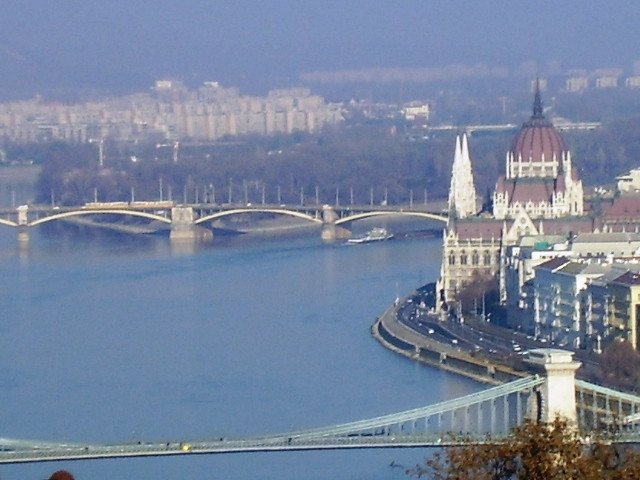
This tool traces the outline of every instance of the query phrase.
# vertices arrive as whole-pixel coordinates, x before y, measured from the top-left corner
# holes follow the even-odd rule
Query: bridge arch
[[[382,216],[410,216],[439,221],[445,223],[448,221],[448,217],[432,213],[415,211],[400,211],[396,212],[384,211],[373,211],[371,212],[366,212],[354,214],[340,219],[336,221],[336,225],[339,225],[371,217]]]
[[[306,213],[285,209],[263,208],[240,208],[219,212],[199,218],[195,222],[196,225],[233,215],[248,213],[269,213],[289,216],[306,220],[314,223],[323,224],[322,220]]]
[[[60,213],[40,218],[27,224],[28,227],[32,227],[49,222],[66,218],[85,215],[107,214],[129,216],[144,218],[169,224],[171,224],[171,219],[158,215],[140,211],[119,209],[97,209],[95,210],[79,210]]]
[[[11,227],[18,227],[18,224],[19,223],[8,220],[0,218],[0,225],[5,225]]]

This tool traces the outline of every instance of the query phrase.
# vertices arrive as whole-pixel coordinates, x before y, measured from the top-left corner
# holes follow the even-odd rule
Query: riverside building
[[[505,262],[506,248],[516,244],[521,237],[532,235],[563,235],[593,231],[593,220],[584,214],[583,189],[571,156],[560,134],[550,121],[544,117],[538,82],[536,84],[532,115],[515,136],[506,156],[505,174],[498,179],[493,194],[492,209],[480,212],[476,196],[467,139],[464,134],[456,140],[449,203],[449,220],[444,232],[441,274],[437,285],[441,307],[446,310],[454,305],[461,309],[461,302],[473,300],[466,294],[471,289],[499,289],[501,300],[506,303]]]

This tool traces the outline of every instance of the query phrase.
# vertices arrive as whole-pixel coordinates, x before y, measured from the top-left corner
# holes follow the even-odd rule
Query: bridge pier
[[[528,419],[544,423],[551,423],[558,417],[567,421],[569,425],[578,426],[578,421],[575,396],[575,373],[582,363],[573,360],[573,352],[557,349],[542,349],[529,350],[529,357],[526,361],[544,377],[544,382],[531,397],[533,401],[527,415]]]
[[[173,207],[171,210],[171,226],[170,239],[179,241],[186,240],[192,241],[199,240],[209,240],[213,238],[213,234],[210,230],[199,227],[195,224],[195,214],[192,207]]]
[[[347,239],[351,237],[351,231],[343,227],[336,225],[336,221],[338,220],[338,216],[330,205],[324,205],[322,213],[323,226],[322,227],[321,237],[323,241],[330,242],[342,239]]]
[[[18,235],[17,237],[20,244],[29,242],[30,237],[28,227],[24,226],[19,226],[18,229]]]
[[[18,242],[26,242],[29,240],[28,223],[28,212],[29,208],[28,205],[22,205],[17,208],[18,238]]]

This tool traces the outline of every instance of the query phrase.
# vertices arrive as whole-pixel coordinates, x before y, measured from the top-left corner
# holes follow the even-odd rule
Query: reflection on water
[[[14,229],[0,229],[0,300],[3,306],[0,342],[0,391],[3,407],[1,434],[6,437],[95,442],[193,439],[270,433],[339,423],[422,406],[483,388],[473,382],[411,362],[384,349],[368,333],[372,322],[397,296],[435,278],[439,269],[440,239],[399,240],[355,247],[323,244],[319,238],[296,238],[283,241],[266,241],[251,237],[218,239],[207,245],[176,246],[165,238],[94,234],[73,235],[36,228],[26,243],[17,242]],[[0,467],[1,479],[45,478],[60,467],[73,471],[77,479],[122,478],[149,479],[165,478],[212,479],[314,479],[393,478],[390,463],[412,465],[423,459],[422,451],[375,450],[358,452],[310,452],[102,461]]]

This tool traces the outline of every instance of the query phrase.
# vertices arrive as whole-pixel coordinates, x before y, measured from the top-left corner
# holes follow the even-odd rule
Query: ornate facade
[[[501,260],[505,248],[516,243],[521,236],[528,235],[592,232],[593,221],[584,215],[582,184],[572,163],[571,155],[559,133],[544,116],[538,87],[536,89],[533,105],[533,114],[516,135],[506,156],[505,174],[498,179],[494,193],[492,211],[478,214],[475,208],[475,191],[466,136],[456,140],[449,204],[450,218],[444,232],[442,265],[438,288],[441,306],[448,306],[463,299],[462,293],[471,285],[492,288],[491,283],[500,280],[501,297],[505,296],[503,277],[501,273]]]
[[[577,171],[573,166],[570,152],[566,149],[563,139],[550,121],[544,117],[539,91],[536,89],[532,117],[523,126],[516,136],[506,157],[505,175],[499,178],[493,197],[493,216],[497,219],[514,218],[523,209],[531,219],[540,218],[557,218],[569,216],[579,216],[584,214],[582,181],[578,180]]]

